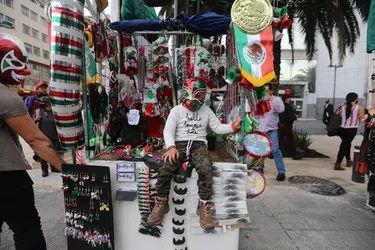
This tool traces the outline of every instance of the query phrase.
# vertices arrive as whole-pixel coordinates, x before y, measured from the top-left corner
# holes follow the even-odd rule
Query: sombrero
[[[254,34],[258,33],[262,31],[271,24],[273,17],[273,10],[269,0],[237,0],[232,4],[231,14],[231,18],[233,22],[237,25],[244,31],[247,33]]]

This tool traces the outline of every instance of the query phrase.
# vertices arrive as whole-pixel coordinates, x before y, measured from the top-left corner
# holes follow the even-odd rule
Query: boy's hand
[[[232,127],[233,132],[238,132],[240,130],[242,121],[240,118],[237,118],[237,119],[233,121],[231,125]]]
[[[179,157],[179,153],[177,149],[174,147],[171,148],[164,153],[162,157],[165,163],[166,162],[168,161],[171,165],[172,164],[176,163]]]

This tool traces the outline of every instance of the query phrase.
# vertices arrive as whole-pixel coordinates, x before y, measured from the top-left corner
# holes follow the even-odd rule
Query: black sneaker
[[[279,181],[284,181],[286,176],[285,175],[284,173],[279,173],[277,176],[276,180]]]

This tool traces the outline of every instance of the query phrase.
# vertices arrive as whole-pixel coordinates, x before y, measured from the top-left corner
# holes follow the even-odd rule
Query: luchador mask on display
[[[189,110],[193,112],[197,112],[204,103],[206,95],[206,84],[202,81],[194,79],[189,79],[187,80],[186,80],[182,89],[181,96],[183,106],[187,108]]]
[[[0,33],[0,82],[7,85],[13,85],[24,84],[25,77],[31,73],[26,64],[27,62],[27,53],[22,42],[18,39],[9,35],[4,33]]]

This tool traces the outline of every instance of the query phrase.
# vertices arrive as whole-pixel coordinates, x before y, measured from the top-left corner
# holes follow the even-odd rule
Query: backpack
[[[33,112],[34,112],[33,108],[33,104],[36,97],[35,95],[33,95],[26,97],[26,99],[24,101],[26,108],[27,106],[28,112],[31,115],[29,116],[33,116]]]

